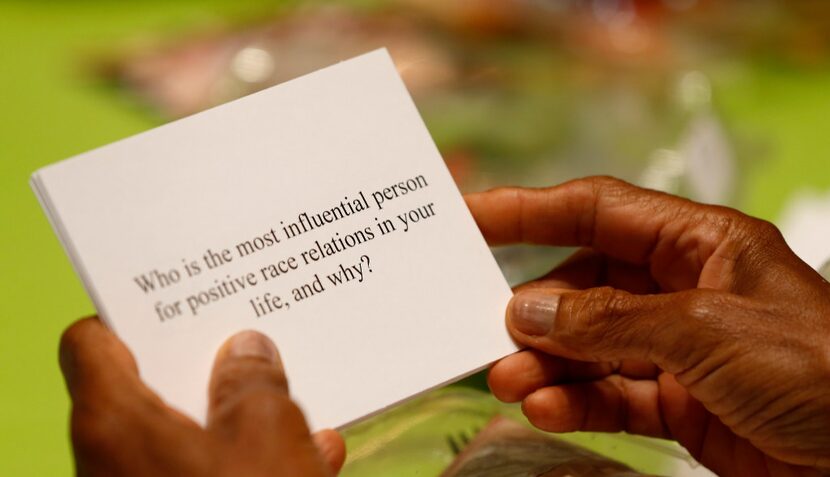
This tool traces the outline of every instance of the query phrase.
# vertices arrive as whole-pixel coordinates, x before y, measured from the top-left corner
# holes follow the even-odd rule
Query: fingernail
[[[239,333],[231,337],[226,344],[227,356],[234,358],[255,358],[264,360],[275,363],[279,361],[279,355],[275,346],[269,338],[259,332],[248,330]]]
[[[516,294],[512,299],[509,308],[508,318],[511,325],[520,333],[531,336],[541,336],[549,333],[554,323],[559,302],[559,295],[535,290],[529,290]]]

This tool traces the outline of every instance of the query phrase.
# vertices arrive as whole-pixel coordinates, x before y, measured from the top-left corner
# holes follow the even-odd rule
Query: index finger
[[[149,392],[139,378],[138,370],[135,360],[124,344],[96,317],[88,317],[74,323],[62,334],[59,351],[59,361],[68,389],[73,401],[79,400],[88,394],[99,396],[109,393],[122,394],[133,394],[136,390]]]
[[[611,177],[592,177],[572,181],[553,187],[540,189],[518,188],[500,188],[485,192],[465,195],[467,204],[484,236],[491,245],[518,243],[590,247],[618,259],[637,264],[646,264],[655,252],[666,251],[679,252],[688,258],[702,262],[717,248],[733,219],[741,214],[728,208],[698,204],[685,199],[654,191],[643,189]]]
[[[172,432],[197,429],[196,424],[183,415],[171,409],[141,381],[136,363],[126,346],[108,329],[96,317],[78,320],[64,332],[60,344],[60,363],[73,404],[71,424],[72,438],[79,464],[87,461],[98,462],[102,455],[111,464],[117,463],[132,466],[139,452],[149,461],[153,461],[151,452],[165,453],[163,444]]]

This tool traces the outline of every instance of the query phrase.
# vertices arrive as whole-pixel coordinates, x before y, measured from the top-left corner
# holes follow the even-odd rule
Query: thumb
[[[209,390],[208,430],[219,437],[235,444],[240,452],[244,453],[251,462],[270,461],[276,468],[284,470],[278,475],[309,475],[310,469],[320,469],[323,459],[313,441],[301,410],[290,398],[286,376],[276,347],[266,336],[254,331],[244,331],[230,338],[219,351],[215,362]],[[340,462],[332,462],[332,467]]]
[[[536,288],[518,292],[508,305],[507,320],[509,331],[519,343],[551,354],[577,360],[592,361],[612,361],[626,359],[649,360],[669,372],[678,372],[693,366],[709,352],[720,340],[718,331],[725,325],[720,318],[729,295],[716,291],[699,289],[655,295],[637,295],[609,287],[599,287],[580,291]]]

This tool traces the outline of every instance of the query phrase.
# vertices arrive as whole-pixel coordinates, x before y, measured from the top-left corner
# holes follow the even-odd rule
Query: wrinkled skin
[[[507,326],[516,341],[527,348],[496,363],[489,373],[489,384],[496,397],[509,402],[522,402],[524,413],[535,426],[548,431],[621,431],[676,440],[704,465],[721,476],[825,476],[830,465],[830,285],[792,253],[775,226],[727,208],[704,205],[636,187],[614,179],[599,177],[574,181],[546,189],[502,188],[465,197],[484,236],[493,245],[520,243],[583,247],[577,253],[546,276],[518,287],[507,312]],[[527,310],[535,310],[537,327],[526,333]]]
[[[71,429],[77,475],[82,476],[286,476],[318,477],[334,475],[342,465],[345,455],[345,446],[335,431],[323,431],[312,436],[299,409],[290,399],[286,380],[276,348],[265,336],[249,330],[232,337],[219,352],[214,366],[210,388],[208,422],[205,429],[168,406],[141,382],[134,359],[124,345],[95,318],[87,318],[72,325],[64,334],[61,342],[60,361],[73,403]]]

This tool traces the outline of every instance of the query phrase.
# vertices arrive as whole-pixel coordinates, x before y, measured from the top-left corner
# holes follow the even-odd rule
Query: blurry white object
[[[710,80],[705,74],[699,71],[688,71],[681,76],[676,87],[676,99],[684,109],[691,112],[708,109],[711,103],[711,99],[712,93]]]
[[[785,208],[778,223],[789,245],[797,255],[814,268],[818,269],[830,259],[830,192],[805,191],[796,195]]]
[[[676,83],[674,95],[679,107],[689,115],[690,121],[680,139],[677,149],[683,167],[682,176],[676,178],[675,188],[683,191],[691,198],[701,202],[719,204],[727,204],[733,195],[736,178],[736,166],[733,152],[726,132],[711,107],[712,97],[712,88],[710,79],[703,72],[692,70],[682,74]],[[676,189],[666,191],[677,193]]]
[[[733,153],[724,130],[719,121],[713,114],[704,112],[695,117],[689,127],[680,145],[680,153],[685,157],[686,171],[685,177],[691,198],[704,203],[722,204],[727,203],[734,190],[736,169]]]
[[[652,154],[646,167],[641,175],[638,184],[644,187],[669,193],[676,194],[680,192],[680,183],[686,170],[685,158],[676,151],[669,149],[659,149]]]
[[[258,83],[266,81],[274,74],[276,66],[272,54],[268,51],[262,48],[250,46],[241,49],[235,55],[231,61],[231,70],[239,79],[248,83]]]

